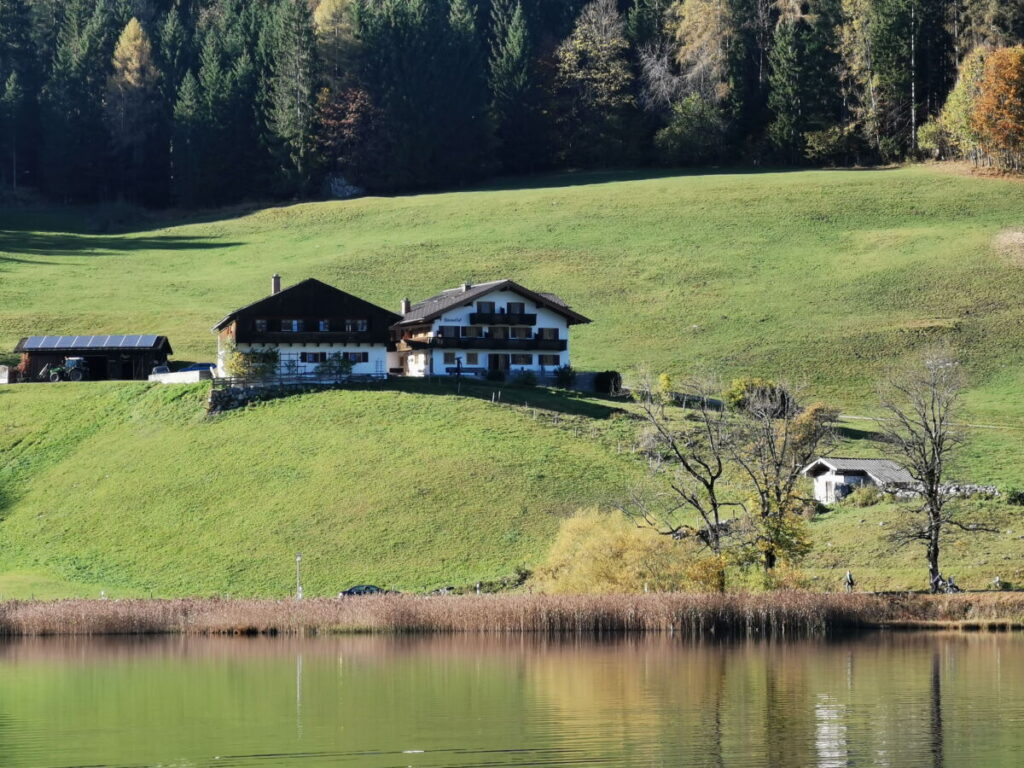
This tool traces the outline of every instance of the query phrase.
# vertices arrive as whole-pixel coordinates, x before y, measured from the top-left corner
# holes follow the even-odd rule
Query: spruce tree
[[[541,143],[536,86],[529,33],[522,5],[519,0],[496,0],[493,6],[492,41],[490,67],[491,114],[498,145],[498,155],[502,168],[507,171],[519,172],[536,167],[545,155],[546,149]]]
[[[176,204],[185,207],[193,207],[201,200],[198,191],[202,176],[200,170],[203,159],[202,154],[205,123],[205,112],[200,90],[199,81],[190,70],[182,80],[173,114],[173,129],[171,151],[172,195]]]
[[[276,15],[276,54],[270,80],[270,100],[268,123],[275,153],[278,158],[281,180],[289,192],[304,193],[308,191],[314,167],[315,87],[316,66],[315,51],[316,43],[312,20],[304,0],[283,0]]]

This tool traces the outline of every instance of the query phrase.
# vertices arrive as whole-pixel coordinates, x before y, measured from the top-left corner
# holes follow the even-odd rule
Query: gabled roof
[[[817,468],[843,473],[862,473],[867,475],[879,485],[910,485],[916,482],[907,470],[895,461],[875,458],[856,458],[820,457],[803,469],[802,473],[806,475],[810,474]]]
[[[267,296],[233,311],[216,324],[212,330],[220,331],[239,315],[243,313],[255,312],[271,315],[294,313],[294,308],[285,306],[295,301],[313,311],[317,302],[342,300],[353,307],[360,307],[370,312],[388,316],[388,325],[400,319],[400,315],[373,304],[314,278],[307,278],[274,294]]]
[[[414,304],[397,325],[414,325],[431,322],[451,308],[468,304],[492,292],[500,290],[510,290],[567,318],[569,324],[580,324],[592,322],[587,318],[571,310],[566,302],[555,294],[534,292],[509,279],[504,279],[445,290],[434,296]]]
[[[138,351],[161,350],[169,354],[173,353],[167,337],[153,334],[119,334],[115,335],[102,334],[98,335],[57,335],[25,337],[20,340],[14,350],[16,353],[77,352],[108,351],[112,350],[127,351]]]

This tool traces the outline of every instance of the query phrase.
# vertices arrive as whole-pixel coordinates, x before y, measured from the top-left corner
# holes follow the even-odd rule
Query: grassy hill
[[[305,589],[311,594],[332,594],[357,582],[420,589],[511,577],[516,566],[533,562],[545,551],[560,518],[583,506],[608,503],[638,478],[638,467],[607,444],[616,427],[612,409],[583,402],[555,426],[514,404],[498,405],[436,387],[318,393],[278,400],[208,419],[203,414],[204,386],[166,387],[144,384],[101,384],[12,387],[4,392],[0,420],[6,519],[0,527],[0,561],[18,576],[12,585],[0,580],[0,593],[24,593],[21,571],[51,575],[77,589],[91,584],[117,594],[283,594],[294,588],[294,554],[302,551]],[[607,430],[579,429],[581,418],[592,424],[610,420]],[[63,587],[44,583],[28,586],[45,594]]]
[[[574,332],[574,360],[579,368],[627,370],[642,362],[680,375],[699,368],[798,379],[854,416],[873,414],[875,383],[887,365],[941,339],[960,349],[970,373],[969,419],[979,427],[961,472],[973,481],[1024,485],[1024,267],[1012,233],[1024,230],[1024,185],[917,167],[893,170],[687,175],[573,175],[452,193],[300,205],[229,214],[184,224],[156,218],[120,233],[101,212],[0,210],[0,350],[28,333],[149,332],[169,334],[179,360],[211,360],[216,346],[209,328],[228,311],[266,294],[274,271],[289,283],[312,275],[390,308],[459,283],[506,276],[561,295],[595,322]],[[590,404],[576,416],[590,440],[514,409],[413,390],[309,395],[206,421],[200,415],[200,390],[111,385],[9,387],[0,392],[0,567],[0,594],[94,590],[275,592],[291,581],[292,550],[303,548],[311,590],[329,592],[346,581],[375,581],[410,588],[501,577],[542,553],[559,515],[578,505],[618,500],[641,468],[615,451],[615,434],[627,425]],[[850,452],[873,453],[870,422],[849,420]],[[814,534],[829,540],[831,523],[822,519]]]

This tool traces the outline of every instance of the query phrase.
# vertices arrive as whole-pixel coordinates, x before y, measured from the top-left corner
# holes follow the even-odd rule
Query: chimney
[[[274,274],[272,277],[271,295],[275,295],[281,292],[281,278],[279,274]]]
[[[403,316],[407,314],[411,311],[411,303],[408,298],[404,298],[401,302],[400,308],[400,312]]]
[[[468,282],[464,282],[462,285],[462,292],[467,292],[472,288],[472,284]]]

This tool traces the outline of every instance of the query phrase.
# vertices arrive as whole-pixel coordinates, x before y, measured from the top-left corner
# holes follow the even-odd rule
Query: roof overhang
[[[498,291],[508,290],[532,301],[538,305],[566,317],[569,325],[591,323],[590,319],[574,311],[567,306],[526,288],[512,280],[503,280],[495,283],[485,284],[477,289],[472,288],[452,302],[441,307],[413,317],[407,316],[390,327],[397,328],[428,324],[432,322],[458,304],[471,303],[491,293]]]

